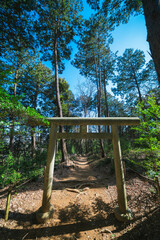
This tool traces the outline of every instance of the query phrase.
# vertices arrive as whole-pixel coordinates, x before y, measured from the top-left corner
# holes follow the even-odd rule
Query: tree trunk
[[[31,128],[31,139],[32,153],[32,157],[36,156],[35,155],[36,147],[36,139],[35,128]],[[37,106],[37,102],[38,92],[38,82],[36,85],[36,90],[33,103],[33,107],[36,111]]]
[[[58,69],[58,63],[57,46],[57,37],[55,37],[54,46],[54,55],[55,71],[55,76],[56,92],[56,97],[57,103],[58,115],[59,117],[63,117],[62,108],[60,98],[59,82]],[[64,139],[61,139],[62,156],[62,161],[66,163],[67,165],[69,164],[69,160],[67,155],[67,151],[66,144]],[[62,126],[60,126],[60,132],[64,132],[64,127]]]
[[[14,83],[14,95],[16,98],[17,90],[17,83]],[[18,69],[17,71],[17,75],[16,73],[15,79],[17,80],[17,79],[18,75],[17,77],[18,73]]]
[[[101,117],[101,77],[100,62],[100,58],[98,62],[99,67],[98,65],[99,69],[99,77],[98,74],[96,59],[94,56],[95,64],[96,75],[97,89],[97,97],[98,113],[98,117]],[[101,155],[102,158],[105,157],[104,148],[103,140],[101,139],[100,138],[99,143],[100,143]],[[99,125],[98,127],[98,131],[100,134],[101,130],[101,128]]]
[[[102,86],[101,81],[101,70],[100,55],[100,49],[99,51],[98,58],[99,72],[99,112],[98,117],[101,117],[101,96],[102,88],[101,84]],[[104,144],[102,139],[100,139],[100,145],[101,153],[101,157],[104,158],[105,156],[104,148]],[[99,125],[99,133],[101,132],[101,128]],[[99,43],[99,37],[98,39],[98,45]],[[99,45],[98,46],[99,48]]]
[[[108,98],[106,88],[106,83],[105,78],[106,80],[105,73],[104,71],[104,75],[103,84],[104,88],[105,102],[105,108],[106,108],[104,113],[105,115],[105,117],[109,117],[109,113]],[[110,133],[110,126],[107,126],[107,133]]]
[[[36,145],[35,130],[33,127],[31,130],[31,137],[32,151],[32,157],[36,156],[35,155]]]
[[[146,24],[147,30],[147,40],[149,43],[151,53],[155,66],[155,67],[158,77],[159,85],[160,83],[160,4],[159,0],[142,0],[144,13],[145,17]]]
[[[10,139],[9,148],[12,153],[14,149],[13,150],[14,146],[14,121],[12,117],[12,124],[10,128]]]
[[[14,125],[15,119],[15,118],[12,113],[11,120],[12,122],[10,130],[10,140],[9,147],[11,152],[13,152],[15,138],[14,140],[14,131],[15,123]],[[17,84],[18,74],[18,70],[17,68],[15,72],[15,76],[14,91],[14,95],[16,98],[17,90]]]
[[[142,102],[142,96],[139,85],[137,79],[135,72],[134,73],[134,77],[137,89],[139,97],[139,101]]]

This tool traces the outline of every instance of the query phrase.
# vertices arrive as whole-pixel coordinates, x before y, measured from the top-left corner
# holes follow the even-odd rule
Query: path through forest
[[[94,239],[98,240],[113,239],[147,239],[158,240],[160,235],[159,210],[157,200],[153,191],[153,186],[144,179],[140,179],[137,175],[127,171],[126,180],[126,185],[128,200],[128,204],[134,215],[134,219],[129,223],[121,223],[116,220],[113,213],[114,209],[117,204],[117,193],[115,183],[115,177],[111,163],[106,164],[104,160],[100,161],[95,158],[90,159],[86,156],[75,156],[72,160],[73,163],[69,168],[62,165],[55,170],[52,197],[51,201],[55,208],[53,219],[44,224],[36,224],[35,219],[35,211],[40,208],[43,190],[43,179],[38,179],[38,181],[29,183],[25,187],[12,196],[10,210],[9,221],[5,222],[3,218],[6,201],[6,195],[3,194],[3,190],[0,191],[0,213],[2,218],[0,220],[0,239],[4,240],[11,239],[52,239],[56,240],[79,239],[83,240]]]

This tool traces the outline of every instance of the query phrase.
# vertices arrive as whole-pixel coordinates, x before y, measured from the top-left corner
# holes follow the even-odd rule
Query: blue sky
[[[140,16],[132,17],[131,16],[129,23],[127,24],[122,24],[118,27],[116,29],[113,33],[114,42],[113,43],[111,46],[112,51],[114,52],[118,50],[119,51],[119,55],[122,55],[126,48],[131,48],[143,50],[146,56],[146,60],[147,62],[150,58],[148,51],[149,53],[149,45],[146,39],[147,39],[147,33],[144,16],[142,15],[138,15]]]
[[[122,24],[114,30],[113,34],[113,38],[114,40],[112,45],[110,45],[112,51],[114,52],[118,51],[118,55],[122,55],[126,48],[130,48],[143,50],[146,56],[146,61],[150,61],[149,50],[149,45],[147,41],[146,42],[147,37],[147,33],[145,24],[145,20],[143,15],[140,15],[135,17],[131,17],[128,23],[126,24]],[[76,96],[78,83],[83,83],[84,80],[85,82],[85,78],[79,74],[79,70],[72,66],[71,63],[77,50],[75,44],[72,44],[73,49],[70,61],[65,61],[65,69],[62,74],[58,76],[64,78],[69,83],[70,89]],[[92,12],[85,0],[84,2],[84,17],[87,18],[91,15]],[[112,85],[110,84],[108,87],[108,90],[111,94],[111,89]]]

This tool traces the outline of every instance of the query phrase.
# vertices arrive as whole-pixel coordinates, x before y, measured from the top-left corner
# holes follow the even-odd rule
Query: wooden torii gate
[[[51,199],[54,168],[56,148],[56,139],[92,139],[96,138],[103,139],[112,139],[113,147],[114,158],[115,168],[116,182],[118,197],[118,206],[115,210],[115,215],[118,220],[123,221],[130,220],[132,216],[127,204],[127,200],[126,193],[124,176],[121,151],[120,142],[118,131],[118,126],[131,125],[137,125],[141,122],[139,118],[121,117],[87,118],[67,117],[60,118],[57,117],[53,118],[47,118],[48,121],[50,121],[50,127],[51,125],[50,133],[48,151],[46,166],[44,177],[44,185],[42,205],[38,211],[37,210],[36,217],[38,222],[44,222],[53,216],[54,208],[50,203]],[[87,133],[87,125],[105,125],[103,126],[110,125],[111,127],[111,133],[105,133],[107,132],[99,133]],[[58,133],[57,130],[58,126],[63,126],[69,125],[73,126],[74,125],[80,125],[80,133]]]

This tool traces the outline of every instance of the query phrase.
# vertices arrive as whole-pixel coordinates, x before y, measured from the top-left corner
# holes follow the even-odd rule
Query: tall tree
[[[62,107],[60,99],[59,78],[59,73],[64,69],[64,65],[63,60],[65,59],[69,59],[71,52],[71,48],[69,44],[73,38],[76,33],[76,28],[79,22],[79,14],[81,2],[80,0],[73,0],[75,1],[67,0],[55,0],[47,1],[39,0],[38,12],[39,16],[37,21],[38,26],[37,31],[39,35],[39,40],[42,47],[43,59],[51,61],[54,69],[55,75],[56,94],[58,114],[59,117],[63,117]],[[65,142],[62,138],[62,156],[63,160],[68,164],[67,150]],[[60,130],[62,133],[64,130],[62,126],[61,125]]]
[[[33,56],[33,51],[25,51],[27,50],[22,47],[23,48],[19,49],[18,48],[14,50],[10,48],[6,49],[6,51],[3,55],[3,63],[7,64],[10,68],[12,72],[12,74],[8,76],[7,82],[7,87],[9,87],[10,93],[16,97],[17,95],[17,87],[20,80],[20,77],[22,73],[20,72],[23,67],[24,70],[30,60]],[[14,141],[14,114],[11,115],[12,123],[10,126],[10,150],[13,151]]]
[[[43,92],[48,82],[54,81],[53,80],[53,75],[51,70],[42,64],[42,62],[38,61],[39,60],[35,58],[30,61],[30,62],[25,68],[21,68],[19,82],[18,92],[23,95],[22,102],[25,107],[31,107],[37,111],[40,112],[43,104],[42,97]],[[37,128],[31,127],[31,135],[32,155],[33,157],[36,149],[36,133],[35,135],[36,129]]]
[[[113,89],[116,94],[120,94],[120,96],[126,100],[130,105],[134,105],[138,98],[139,101],[142,102],[143,95],[148,89],[149,84],[151,79],[150,80],[150,75],[154,75],[154,71],[155,71],[152,67],[151,63],[146,66],[145,65],[145,57],[144,52],[140,50],[126,49],[122,56],[118,57],[117,60],[117,69],[116,67],[117,74],[114,80],[112,81],[117,85],[115,89]],[[156,79],[154,79],[154,83],[156,83]]]

